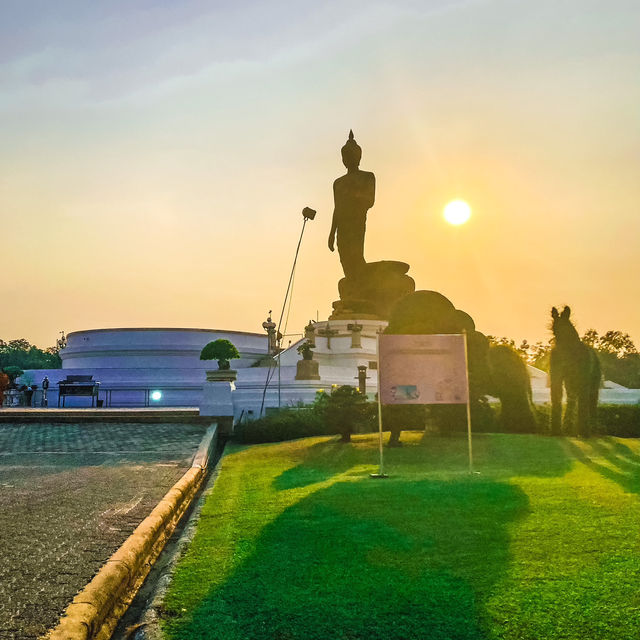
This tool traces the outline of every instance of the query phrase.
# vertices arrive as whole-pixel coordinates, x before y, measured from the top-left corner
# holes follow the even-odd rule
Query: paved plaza
[[[55,623],[75,594],[87,584],[96,572],[188,468],[205,430],[203,425],[175,424],[94,424],[1,424],[0,432],[0,638],[10,640],[37,638]]]

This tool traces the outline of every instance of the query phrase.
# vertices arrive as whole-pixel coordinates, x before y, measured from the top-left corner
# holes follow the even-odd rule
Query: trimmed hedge
[[[602,404],[598,406],[596,424],[593,429],[594,435],[623,437],[640,437],[640,404],[630,405]],[[550,414],[551,409],[550,404],[536,405],[538,426],[538,432],[545,435],[549,434]]]
[[[287,408],[257,420],[236,425],[233,439],[240,443],[253,444],[285,441],[304,437],[340,434],[339,426],[328,421],[321,407],[312,406],[300,408]],[[466,410],[464,406],[451,406],[445,405],[430,411],[432,416],[426,415],[423,406],[402,406],[384,407],[383,424],[385,432],[395,428],[406,430],[422,430],[427,423],[435,424],[440,419],[444,424],[437,429],[443,436],[447,433],[460,433],[466,431]],[[598,423],[594,429],[594,435],[625,437],[640,437],[640,405],[607,405],[598,406]],[[472,409],[472,428],[475,433],[504,433],[517,432],[502,427],[499,418],[499,405],[480,404]],[[372,432],[377,430],[377,405],[373,401],[364,405],[364,418],[356,431],[361,432]],[[544,435],[549,434],[550,405],[536,405],[537,433]]]
[[[325,435],[334,435],[340,433],[336,424],[332,429],[331,425],[327,425],[319,411],[311,407],[309,408],[286,408],[262,418],[236,425],[234,430],[233,439],[240,443],[254,444],[283,441],[312,436]]]
[[[606,435],[621,437],[640,437],[640,405],[600,405],[598,408],[598,416],[599,428],[597,432]]]

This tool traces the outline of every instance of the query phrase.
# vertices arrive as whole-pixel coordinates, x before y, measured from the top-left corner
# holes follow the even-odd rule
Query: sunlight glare
[[[464,200],[455,200],[448,203],[445,207],[443,212],[444,218],[449,224],[456,225],[461,225],[467,222],[471,215],[471,208]]]

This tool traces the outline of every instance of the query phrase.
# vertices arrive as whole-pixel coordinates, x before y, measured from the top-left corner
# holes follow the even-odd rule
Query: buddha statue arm
[[[370,172],[362,172],[363,179],[360,185],[360,189],[357,196],[360,204],[365,210],[369,210],[375,204],[375,175]]]
[[[368,210],[371,206],[372,208],[375,202],[375,190],[376,186],[375,181],[375,175],[372,173],[370,173],[371,178],[370,179],[370,184],[369,188],[370,190],[369,194],[370,198],[367,206]]]

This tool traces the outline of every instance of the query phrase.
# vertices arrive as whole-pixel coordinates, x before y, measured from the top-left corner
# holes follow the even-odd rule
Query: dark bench
[[[92,375],[68,375],[67,378],[58,382],[59,389],[58,398],[58,407],[60,407],[62,402],[62,407],[65,407],[66,396],[78,396],[91,397],[91,408],[97,404],[100,382],[94,381]]]

